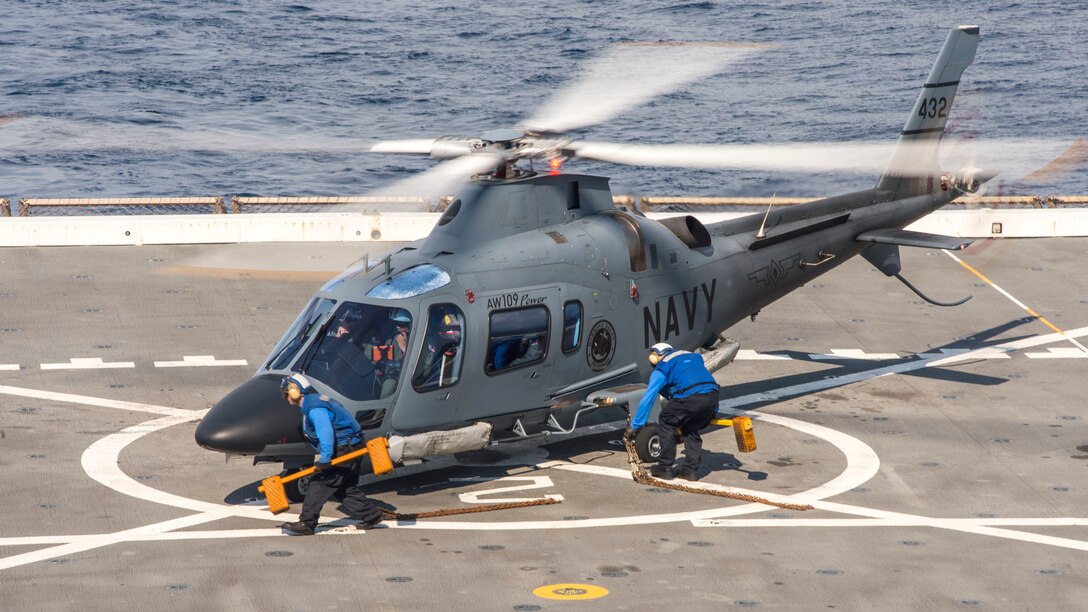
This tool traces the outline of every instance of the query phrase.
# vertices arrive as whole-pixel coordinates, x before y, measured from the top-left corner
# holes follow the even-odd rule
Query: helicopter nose
[[[265,374],[252,378],[229,393],[211,408],[197,426],[195,434],[196,441],[200,446],[210,450],[231,454],[258,455],[267,445],[302,441],[299,429],[301,419],[299,409],[289,404],[280,393],[279,387],[282,376]]]

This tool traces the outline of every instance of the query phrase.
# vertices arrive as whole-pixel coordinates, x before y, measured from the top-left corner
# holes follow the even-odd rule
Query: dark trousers
[[[678,432],[684,438],[685,460],[682,468],[686,470],[697,471],[700,466],[702,442],[700,431],[708,427],[711,421],[716,418],[720,392],[716,390],[708,393],[695,394],[682,398],[670,399],[659,416],[658,427],[661,450],[658,464],[664,467],[672,467],[676,461],[676,436]]]
[[[313,474],[310,478],[309,488],[306,493],[300,516],[301,522],[316,527],[323,505],[336,494],[342,499],[342,503],[349,516],[360,521],[373,521],[383,516],[381,510],[368,500],[361,488],[357,486],[359,475],[359,460],[329,468]]]

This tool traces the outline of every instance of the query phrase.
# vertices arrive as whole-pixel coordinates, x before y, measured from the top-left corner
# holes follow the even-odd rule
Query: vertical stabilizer
[[[889,165],[877,183],[877,190],[892,192],[893,200],[934,191],[934,182],[941,174],[938,161],[938,148],[961,77],[966,67],[973,62],[979,39],[979,27],[965,25],[952,29],[902,131]]]

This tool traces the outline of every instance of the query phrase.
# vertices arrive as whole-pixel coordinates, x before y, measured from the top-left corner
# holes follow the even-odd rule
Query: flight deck
[[[727,331],[743,349],[734,363],[718,372],[724,414],[748,414],[754,421],[758,450],[741,454],[729,428],[706,434],[702,487],[815,506],[799,511],[636,484],[631,480],[619,422],[603,422],[565,434],[494,446],[364,479],[366,493],[387,509],[407,513],[549,497],[560,504],[412,521],[388,521],[375,530],[357,532],[331,504],[317,537],[287,537],[277,527],[300,508],[273,517],[256,487],[279,466],[208,452],[194,443],[194,428],[205,410],[254,373],[314,290],[365,253],[366,245],[337,243],[21,248],[0,248],[0,456],[6,493],[0,539],[0,600],[11,610],[126,609],[636,610],[684,604],[685,609],[1076,609],[1087,597],[1088,516],[1084,472],[1088,464],[1083,377],[1088,357],[1088,291],[1082,276],[1088,238],[982,240],[956,255],[935,250],[903,252],[904,268],[925,293],[945,299],[974,298],[955,309],[929,305],[862,259],[854,259]]]

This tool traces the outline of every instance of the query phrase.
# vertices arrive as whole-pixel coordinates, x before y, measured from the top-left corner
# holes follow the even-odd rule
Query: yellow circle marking
[[[536,588],[532,591],[534,595],[543,598],[557,600],[585,600],[601,598],[609,594],[608,590],[599,586],[583,584],[553,584]]]

